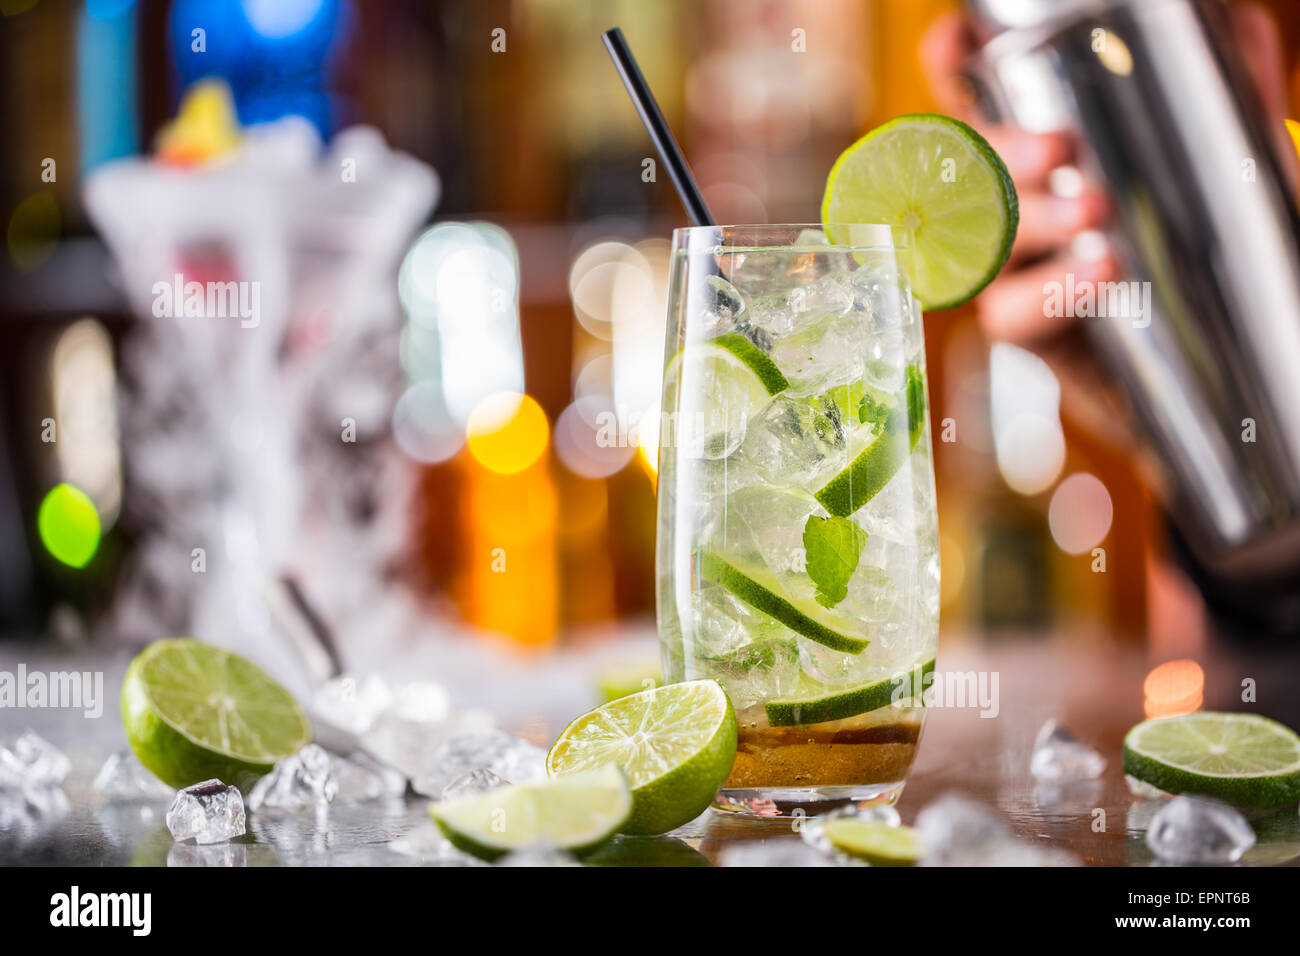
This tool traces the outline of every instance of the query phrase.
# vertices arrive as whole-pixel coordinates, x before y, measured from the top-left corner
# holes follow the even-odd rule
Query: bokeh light
[[[1024,495],[1035,495],[1047,490],[1058,478],[1065,462],[1065,439],[1059,416],[1060,386],[1052,370],[1041,358],[1022,348],[1005,343],[996,343],[989,351],[990,418],[999,470],[1010,488]]]
[[[491,223],[439,223],[416,238],[399,271],[399,295],[408,318],[403,345],[403,365],[413,384],[426,381],[438,387],[446,413],[459,425],[466,425],[472,411],[485,397],[498,392],[523,392],[524,377],[518,301],[519,275],[517,251],[508,233]]]
[[[1196,661],[1188,659],[1167,661],[1153,669],[1144,680],[1144,710],[1147,718],[1175,716],[1199,710],[1203,703],[1204,671]]]
[[[554,439],[557,457],[569,470],[581,476],[594,479],[607,477],[621,470],[632,458],[636,451],[632,441],[619,434],[617,427],[608,427],[613,414],[599,397],[578,398],[562,412],[556,422]]]
[[[49,553],[60,562],[74,568],[84,567],[98,550],[102,532],[99,516],[90,497],[74,486],[61,482],[51,488],[42,501],[38,511],[37,525],[39,537]]]
[[[1131,75],[1134,63],[1132,54],[1126,43],[1116,34],[1109,30],[1102,30],[1100,36],[1094,39],[1093,47],[1098,59],[1107,70],[1119,76],[1127,76]]]
[[[427,464],[434,464],[450,460],[465,444],[464,432],[460,425],[452,419],[446,408],[440,386],[435,382],[418,382],[407,389],[395,405],[392,416],[392,427],[395,440],[404,453],[416,461]]]
[[[8,224],[7,237],[8,249],[13,262],[21,271],[32,271],[39,267],[53,254],[61,234],[62,222],[58,203],[50,193],[37,193],[23,199],[13,211]]]
[[[246,19],[255,32],[267,39],[282,39],[295,35],[310,26],[321,13],[325,5],[325,0],[240,0]]]
[[[497,392],[482,399],[471,412],[467,426],[468,446],[475,459],[487,469],[499,474],[515,474],[528,468],[541,458],[549,444],[549,425],[544,411],[532,397],[521,393]]]
[[[573,305],[579,321],[586,330],[600,339],[609,340],[614,336],[614,325],[619,316],[621,306],[635,309],[654,299],[654,282],[649,264],[641,253],[631,246],[623,243],[606,242],[596,245],[579,256],[570,271],[570,287]]]
[[[86,13],[92,19],[99,21],[105,21],[114,19],[120,16],[135,4],[135,0],[86,0]]]
[[[92,500],[104,526],[112,527],[120,510],[123,487],[120,442],[116,403],[117,384],[111,339],[103,324],[92,318],[83,318],[73,323],[60,333],[51,354],[49,372],[57,432],[53,447],[59,466],[59,477],[87,494]]]
[[[1048,516],[1049,526],[1053,539],[1062,550],[1070,554],[1081,554],[1090,551],[1099,544],[1109,531],[1113,517],[1113,507],[1110,495],[1102,482],[1090,473],[1076,473],[1063,480],[1053,493],[1049,506]]]
[[[639,453],[645,467],[650,474],[657,474],[660,437],[661,413],[660,403],[656,403],[642,415],[638,423],[636,433]]]
[[[15,16],[25,12],[35,6],[40,0],[0,0],[0,14],[7,16]]]

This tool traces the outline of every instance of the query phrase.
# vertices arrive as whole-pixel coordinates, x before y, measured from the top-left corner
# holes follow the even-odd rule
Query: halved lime
[[[278,760],[295,754],[311,741],[311,730],[303,711],[289,692],[250,661],[194,639],[164,639],[147,646],[129,665],[121,690],[121,714],[127,738],[139,761],[168,785],[179,788],[213,777],[245,789],[255,778],[268,772]]]
[[[903,227],[912,237],[912,257],[909,272],[915,294],[926,310],[953,308],[969,300],[995,277],[1010,253],[1019,221],[1018,198],[1008,169],[992,147],[970,125],[940,114],[904,115],[878,127],[849,147],[837,160],[828,177],[821,215],[833,242],[849,242],[849,236],[836,234],[835,224],[878,223]]]
[[[797,695],[788,698],[768,700],[765,704],[765,711],[770,725],[775,727],[812,724],[841,719],[871,712],[892,703],[896,693],[920,698],[926,676],[934,671],[935,659],[931,658],[913,668],[893,677],[845,687],[836,687],[824,684],[805,676],[805,684]]]
[[[620,767],[632,787],[634,807],[622,831],[633,834],[659,834],[691,821],[706,809],[729,774],[736,753],[737,723],[733,708],[723,689],[713,680],[695,680],[650,689],[605,704],[571,722],[552,747],[547,757],[547,773],[564,780],[569,774],[609,766]]]
[[[1174,717],[1147,720],[1130,729],[1123,743],[1123,771],[1163,791],[1178,794],[1187,793],[1207,795],[1240,807],[1265,808],[1284,806],[1300,800],[1300,736],[1284,725],[1259,715],[1201,711]]]
[[[615,834],[627,819],[632,807],[632,794],[623,775],[614,765],[569,776],[509,786],[430,806],[430,814],[447,839],[464,852],[489,860],[531,845],[546,844],[577,853],[595,849]]]
[[[921,843],[918,831],[908,826],[891,826],[885,822],[844,817],[837,817],[826,821],[822,832],[832,845],[848,854],[877,866],[914,866],[921,857]]]
[[[828,610],[811,598],[804,599],[783,595],[777,578],[767,569],[735,559],[725,559],[715,553],[699,552],[696,559],[696,572],[699,577],[719,584],[744,602],[770,616],[794,631],[825,646],[851,654],[861,653],[871,642],[848,632],[849,620]]]

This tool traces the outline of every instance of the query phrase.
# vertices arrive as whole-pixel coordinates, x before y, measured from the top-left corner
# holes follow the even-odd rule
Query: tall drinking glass
[[[660,450],[657,566],[659,631],[666,680],[717,679],[733,701],[739,722],[738,757],[715,806],[743,815],[772,816],[817,812],[848,802],[894,802],[913,762],[924,718],[921,693],[936,653],[939,595],[937,528],[920,306],[909,291],[906,241],[887,225],[759,225],[686,228],[674,231]]]

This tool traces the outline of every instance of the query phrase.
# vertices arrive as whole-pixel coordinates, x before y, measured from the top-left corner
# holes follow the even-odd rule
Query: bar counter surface
[[[1150,866],[1156,862],[1145,842],[1145,829],[1162,802],[1132,796],[1119,763],[1123,734],[1146,715],[1145,679],[1159,661],[1141,650],[1061,635],[983,643],[940,640],[939,672],[974,673],[986,691],[985,701],[948,702],[931,710],[922,736],[919,757],[897,807],[906,824],[928,803],[949,791],[963,794],[998,812],[1024,843],[1067,850],[1084,866]],[[73,766],[57,804],[37,812],[12,793],[0,793],[0,865],[143,866],[403,866],[447,863],[435,853],[410,853],[409,846],[434,839],[425,797],[332,806],[325,812],[273,816],[249,813],[247,834],[226,845],[207,847],[174,843],[164,823],[166,805],[108,805],[93,791],[92,780],[107,756],[125,745],[117,712],[117,691],[127,658],[119,654],[96,662],[88,651],[64,658],[37,655],[32,644],[0,644],[0,669],[88,669],[100,665],[104,671],[104,713],[96,720],[70,710],[0,710],[0,736],[8,738],[29,727],[68,753]],[[1213,645],[1192,655],[1204,669],[1204,709],[1254,711],[1300,728],[1300,648]],[[602,859],[614,865],[704,865],[717,862],[730,847],[759,842],[778,866],[785,845],[801,840],[789,821],[748,822],[708,813],[664,838],[622,838]],[[546,674],[575,668],[571,659],[536,665],[540,670],[475,668],[481,679],[495,681],[493,696],[535,697],[528,715],[498,715],[504,727],[544,745],[575,715],[591,707],[586,680],[550,680]],[[1035,782],[1028,769],[1035,734],[1046,720],[1055,718],[1108,759],[1102,778],[1060,787]],[[1247,813],[1259,840],[1238,866],[1297,865],[1300,861],[1300,815],[1294,805],[1276,811]],[[521,681],[517,696],[500,681]],[[652,647],[643,635],[635,650]],[[455,685],[464,697],[464,672]]]

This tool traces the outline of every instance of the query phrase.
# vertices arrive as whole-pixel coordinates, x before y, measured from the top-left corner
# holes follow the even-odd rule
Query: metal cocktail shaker
[[[1131,281],[1108,298],[1119,307],[1083,323],[1114,373],[1125,384],[1135,410],[1167,472],[1166,505],[1201,571],[1220,588],[1270,605],[1269,617],[1300,623],[1300,239],[1292,161],[1278,148],[1281,118],[1267,117],[1234,38],[1225,5],[1217,0],[968,0],[968,8],[985,43],[968,68],[980,106],[991,119],[1034,131],[1067,130],[1079,139],[1081,168],[1108,189],[1114,214],[1107,236]]]

